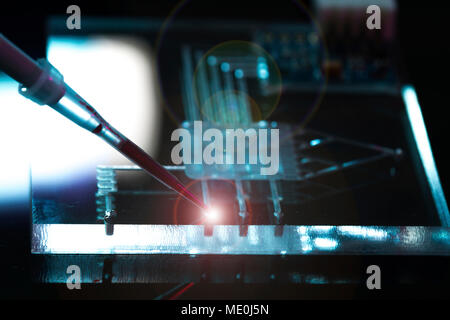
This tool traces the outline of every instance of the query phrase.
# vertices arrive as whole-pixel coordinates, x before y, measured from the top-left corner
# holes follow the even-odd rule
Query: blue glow
[[[265,59],[263,57],[259,57],[258,59],[257,68],[257,74],[259,78],[264,80],[269,78],[269,71],[268,66]]]
[[[321,139],[315,139],[310,141],[310,146],[315,146],[320,144],[321,143]]]
[[[268,72],[267,68],[262,67],[258,66],[257,73],[258,71],[258,76],[260,79],[264,79],[264,80],[269,78],[269,70]]]
[[[240,69],[236,69],[235,72],[235,77],[238,79],[242,79],[244,75],[244,72]]]
[[[447,227],[450,226],[450,217],[447,205],[434,160],[430,144],[418,99],[414,88],[410,85],[403,87],[402,94],[410,124],[411,124],[414,137],[419,153],[432,193],[442,225]]]
[[[328,282],[325,277],[321,276],[317,276],[311,275],[313,276],[306,276],[304,281],[308,284],[324,284],[328,283]]]
[[[445,232],[441,230],[442,231],[436,232],[438,233],[433,234],[433,239],[447,243],[450,243],[450,237],[448,232]]]
[[[230,70],[230,64],[226,62],[223,62],[221,65],[221,70],[224,72],[229,72]]]
[[[217,58],[214,56],[209,56],[207,59],[208,64],[212,66],[216,65],[217,61]]]
[[[266,128],[268,124],[267,121],[263,120],[262,120],[258,122],[258,126],[261,128]]]

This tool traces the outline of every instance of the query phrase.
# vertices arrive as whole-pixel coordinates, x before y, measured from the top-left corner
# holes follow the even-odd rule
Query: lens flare
[[[204,212],[204,215],[207,223],[215,223],[219,221],[220,219],[220,211],[216,208],[210,208],[210,209]]]

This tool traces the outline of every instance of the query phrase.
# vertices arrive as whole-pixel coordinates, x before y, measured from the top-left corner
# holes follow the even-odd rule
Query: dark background
[[[448,114],[445,109],[448,105],[448,81],[450,46],[448,42],[448,20],[445,2],[434,1],[430,4],[408,1],[398,1],[397,20],[397,37],[406,77],[416,88],[444,191],[448,196],[450,189],[450,168],[446,165],[449,161],[449,154],[446,150],[447,146]],[[67,6],[75,3],[81,7],[82,15],[97,16],[128,16],[165,18],[179,1],[129,1],[94,1],[60,1],[56,3],[40,1],[28,3],[18,2],[2,2],[0,6],[0,31],[31,56],[36,58],[45,56],[46,40],[46,18],[51,15],[65,15]],[[21,215],[14,221],[4,219],[13,216],[13,212],[9,215],[0,215],[0,262],[0,272],[5,279],[2,283],[2,287],[11,289],[6,296],[33,297],[33,293],[28,291],[27,272],[29,245],[29,224],[27,215]],[[272,20],[277,22],[295,19],[298,14],[284,10],[281,1],[264,2],[264,5],[271,6],[270,14],[258,12],[258,8],[263,2],[240,1],[236,2],[230,1],[230,12],[223,12],[223,16],[229,17],[231,11],[236,18],[245,18],[252,17],[256,20],[267,21]],[[197,11],[188,11],[186,14],[195,18],[202,14]],[[411,264],[417,264],[419,259],[409,258]],[[4,291],[0,288],[0,298],[4,295]],[[324,297],[319,293],[316,297]],[[219,16],[210,18],[222,18]]]
[[[449,155],[446,151],[447,143],[446,138],[448,118],[445,109],[448,104],[447,95],[448,73],[450,69],[450,46],[448,42],[448,20],[445,2],[438,1],[425,5],[421,2],[409,1],[398,1],[397,20],[397,41],[406,77],[416,88],[441,180],[445,191],[450,187],[450,169],[445,164],[449,162]],[[28,3],[10,2],[2,3],[0,11],[0,31],[34,58],[45,56],[46,40],[46,18],[51,15],[64,15],[69,4],[79,4],[83,15],[96,16],[120,16],[152,17],[164,19],[179,2],[171,0],[167,1],[134,1],[79,1],[73,2],[61,1],[57,3],[41,1]],[[187,17],[205,17],[204,12],[214,12],[215,16],[210,16],[211,19],[217,18],[230,17],[268,21],[295,21],[300,13],[287,10],[282,1],[227,1],[229,5],[229,12],[210,11],[207,5],[196,6],[196,10],[182,10]],[[257,10],[262,6],[270,6],[270,10]],[[209,6],[215,7],[209,0]]]

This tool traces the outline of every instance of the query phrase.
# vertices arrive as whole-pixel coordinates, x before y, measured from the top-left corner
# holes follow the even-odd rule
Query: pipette
[[[46,59],[40,59],[36,62],[2,35],[0,33],[0,70],[8,75],[19,83],[19,93],[41,105],[48,105],[61,114],[85,129],[100,137],[130,160],[168,187],[172,189],[203,210],[208,210],[207,206],[196,196],[191,192],[172,174],[135,144],[115,129],[100,116],[93,107],[89,104],[64,82],[63,77]]]

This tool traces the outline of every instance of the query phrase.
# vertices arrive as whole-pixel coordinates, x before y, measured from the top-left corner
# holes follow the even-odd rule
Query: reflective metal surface
[[[104,225],[98,224],[33,224],[32,252],[38,254],[209,254],[232,255],[242,254],[251,255],[306,255],[310,254],[381,255],[450,255],[450,229],[438,227],[393,227],[359,226],[284,226],[281,233],[280,226],[266,225],[249,225],[247,236],[239,236],[239,225],[216,225],[211,236],[205,236],[203,226],[199,225],[114,225],[114,235],[106,235]]]

